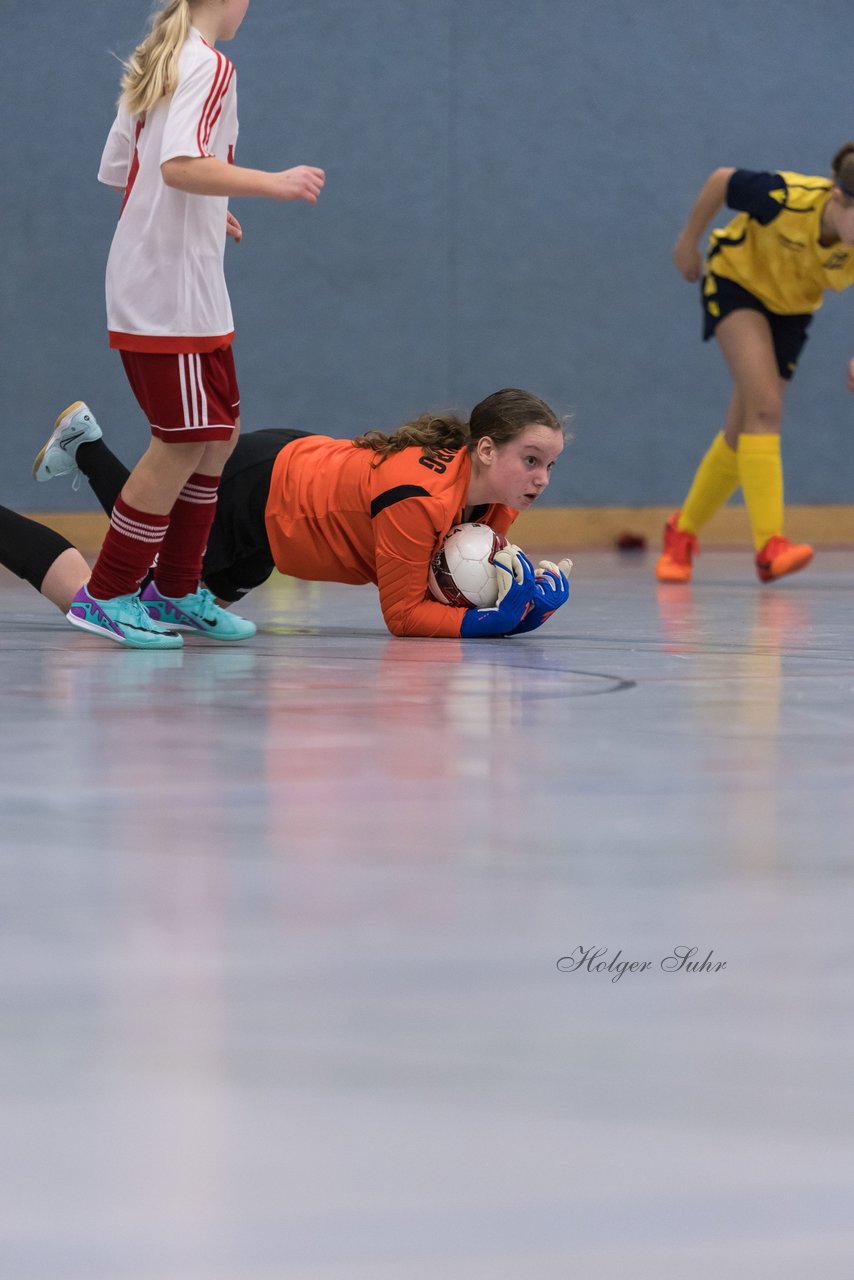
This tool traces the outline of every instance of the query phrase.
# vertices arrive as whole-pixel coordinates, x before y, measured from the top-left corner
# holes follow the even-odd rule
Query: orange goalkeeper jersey
[[[283,447],[274,464],[265,519],[274,562],[281,573],[309,580],[378,585],[383,616],[391,633],[401,636],[459,636],[463,610],[428,599],[429,561],[452,526],[463,521],[472,463],[466,448],[438,450],[428,457],[419,447],[409,447],[384,459],[370,449],[355,447],[352,441],[309,435]],[[469,510],[467,518],[482,521],[501,533],[507,533],[518,511],[498,504]]]

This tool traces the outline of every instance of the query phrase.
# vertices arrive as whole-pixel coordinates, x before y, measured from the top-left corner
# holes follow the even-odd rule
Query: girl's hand
[[[681,235],[673,248],[673,258],[677,269],[686,280],[692,283],[698,281],[702,273],[703,258],[695,242],[686,241]]]
[[[536,588],[536,581],[532,564],[518,547],[509,543],[494,555],[493,562],[498,571],[499,594],[496,606],[488,609],[469,608],[465,610],[462,618],[460,635],[465,638],[485,636],[499,636],[513,633],[531,607]]]
[[[271,174],[271,189],[270,194],[273,199],[286,201],[293,200],[303,200],[315,205],[325,182],[325,174],[323,170],[309,166],[298,166],[287,170]]]
[[[849,363],[847,377],[847,385],[850,392],[854,393],[854,356]]]
[[[237,244],[242,240],[243,234],[241,225],[231,212],[227,212],[227,223],[226,232],[227,236],[233,239]]]

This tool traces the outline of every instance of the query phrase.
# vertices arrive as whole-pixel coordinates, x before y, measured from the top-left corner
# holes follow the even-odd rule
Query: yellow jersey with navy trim
[[[727,187],[726,205],[741,212],[724,228],[712,231],[706,265],[707,272],[731,280],[752,293],[772,312],[780,314],[802,314],[815,312],[822,304],[824,289],[844,290],[854,283],[854,247],[840,242],[827,247],[820,244],[822,214],[833,186],[832,180],[789,172],[764,172],[739,169],[734,172]]]

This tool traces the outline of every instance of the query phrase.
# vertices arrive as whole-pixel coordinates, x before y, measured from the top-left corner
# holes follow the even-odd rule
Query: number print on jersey
[[[452,462],[458,450],[444,448],[434,450],[431,455],[422,455],[419,459],[419,463],[429,469],[439,474],[443,474],[447,469],[447,464]]]

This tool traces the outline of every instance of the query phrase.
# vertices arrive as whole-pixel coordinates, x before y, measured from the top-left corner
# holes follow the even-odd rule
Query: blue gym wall
[[[716,347],[700,344],[697,290],[679,279],[669,260],[673,238],[707,172],[721,163],[825,173],[834,150],[854,133],[849,0],[653,0],[644,6],[622,0],[255,0],[229,52],[238,66],[242,163],[251,166],[322,165],[329,176],[319,207],[235,201],[246,241],[227,250],[245,428],[288,424],[338,435],[394,426],[427,407],[469,406],[503,384],[528,386],[574,417],[574,437],[547,497],[555,505],[676,503],[722,414],[728,387]],[[4,180],[0,501],[27,510],[94,509],[91,495],[62,481],[39,487],[30,480],[31,459],[61,408],[77,397],[88,399],[118,450],[132,462],[146,445],[147,429],[104,337],[103,270],[118,204],[94,179],[117,92],[119,64],[143,31],[149,6],[137,0],[30,0],[2,5],[3,124],[0,159]],[[854,402],[845,389],[845,366],[854,349],[854,291],[829,300],[817,321],[790,398],[784,441],[788,499],[798,502],[854,501]]]

